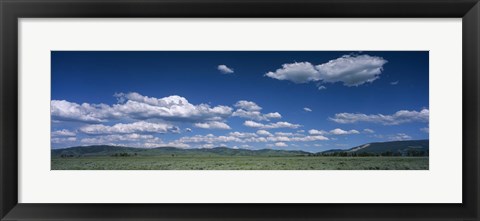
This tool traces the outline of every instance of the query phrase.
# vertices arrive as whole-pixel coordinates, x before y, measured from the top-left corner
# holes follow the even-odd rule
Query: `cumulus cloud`
[[[237,102],[234,106],[239,109],[234,112],[233,112],[232,116],[250,119],[260,121],[268,121],[271,119],[277,119],[282,117],[280,113],[276,112],[275,112],[264,114],[261,113],[262,107],[261,107],[254,102],[250,101],[242,100]]]
[[[396,133],[398,134],[391,135],[387,138],[389,138],[389,140],[396,141],[411,140],[412,138],[412,137],[404,133]]]
[[[328,132],[323,130],[320,130],[312,129],[307,132],[311,135],[324,135],[328,134]]]
[[[262,108],[254,102],[251,101],[241,100],[234,105],[236,108],[243,109],[249,111],[260,111]]]
[[[55,138],[51,138],[51,142],[56,144],[65,143],[69,143],[77,141],[77,138],[75,137],[53,137]]]
[[[287,147],[288,145],[286,143],[282,142],[279,142],[275,143],[275,146],[278,147]]]
[[[197,135],[189,137],[183,137],[177,140],[177,142],[182,143],[219,143],[238,142],[243,142],[241,138],[236,137],[232,136],[216,136],[212,134],[208,134],[206,135]]]
[[[257,137],[257,134],[253,133],[241,132],[231,132],[227,135],[240,138],[246,138]]]
[[[101,145],[101,144],[105,145],[126,146],[133,147],[152,148],[168,146],[172,147],[183,148],[187,148],[191,146],[187,144],[175,141],[169,142],[163,142],[161,139],[150,134],[139,134],[133,133],[135,134],[120,134],[104,135],[92,137],[84,138],[79,141],[86,145]]]
[[[279,132],[272,134],[265,130],[260,130],[256,132],[258,133],[242,132],[237,131],[228,133],[227,135],[223,135],[219,136],[211,134],[203,135],[188,136],[182,137],[174,142],[176,143],[197,144],[212,144],[215,146],[226,146],[227,143],[234,143],[235,146],[239,146],[235,143],[245,144],[242,147],[246,144],[251,143],[267,143],[262,145],[268,146],[269,142],[275,143],[280,142],[305,142],[322,141],[329,140],[327,137],[319,135],[305,135],[297,133],[293,133]]]
[[[133,118],[158,118],[170,120],[197,121],[215,120],[220,118],[222,119],[231,115],[232,111],[231,107],[219,105],[220,106],[211,107],[206,104],[192,105],[186,98],[176,95],[160,98],[149,97],[141,95],[137,93],[128,93],[126,94],[120,93],[115,96],[126,99],[126,102],[114,105],[113,108],[118,111],[127,115]]]
[[[298,136],[289,137],[288,140],[283,140],[284,141],[297,141],[302,142],[319,141],[323,141],[328,140],[330,139],[322,135],[305,136],[301,136],[297,135]],[[283,141],[282,140],[278,140],[281,141]]]
[[[59,130],[51,132],[51,136],[60,137],[69,137],[76,136],[76,133],[66,129],[61,129],[63,130]]]
[[[170,147],[183,148],[187,148],[192,147],[188,144],[175,142],[169,142],[165,143],[160,141],[161,142],[156,142],[152,140],[144,143],[137,143],[137,145],[135,146],[148,148],[165,147]]]
[[[70,102],[63,100],[51,100],[51,114],[52,120],[69,121],[73,121],[91,123],[97,123],[106,122],[108,118],[117,117],[121,115],[121,114],[113,110],[110,106],[103,104],[90,104],[86,103],[80,104]]]
[[[322,81],[332,83],[338,82],[342,82],[346,86],[357,86],[368,82],[372,82],[377,79],[383,70],[383,65],[387,63],[387,62],[384,58],[366,55],[345,55],[341,57],[323,64],[317,65],[316,68],[320,74]]]
[[[383,66],[388,61],[380,57],[365,55],[345,55],[341,57],[319,65],[314,65],[309,62],[298,62],[287,64],[283,64],[281,68],[273,72],[266,73],[265,76],[279,80],[288,80],[297,83],[319,82],[330,83],[340,82],[347,86],[358,86],[376,80],[383,71]],[[327,88],[323,86],[319,86],[319,90]]]
[[[307,112],[312,112],[312,109],[308,108],[309,107],[304,107],[303,110]]]
[[[288,122],[279,122],[266,124],[260,123],[253,121],[248,120],[244,122],[244,126],[255,128],[266,129],[286,128],[290,128],[295,129],[300,127],[302,125],[297,124],[293,124]]]
[[[210,149],[215,147],[215,145],[211,144],[205,144],[201,146],[203,147],[201,148]]]
[[[210,121],[210,122],[199,123],[195,123],[194,126],[205,129],[231,129],[231,127],[225,123],[223,122],[214,121]]]
[[[112,105],[100,104],[90,104],[86,103],[80,104],[70,102],[63,100],[55,100],[51,101],[51,115],[53,120],[68,121],[76,121],[88,123],[102,123],[113,119],[124,118],[139,119],[141,120],[154,118],[172,121],[181,121],[200,122],[224,119],[232,115],[233,108],[221,105],[212,107],[206,104],[200,104],[196,105],[189,103],[187,99],[183,97],[175,95],[161,98],[157,98],[144,96],[138,93],[133,92],[131,93],[117,93],[115,95],[120,103]]]
[[[277,119],[282,117],[280,113],[276,112],[271,112],[273,113],[264,114],[263,116],[269,119],[272,119],[277,118]]]
[[[142,133],[165,133],[169,131],[175,131],[178,129],[168,124],[162,123],[153,123],[142,121],[131,123],[129,124],[119,123],[112,126],[108,126],[100,124],[95,124],[84,126],[79,129],[82,133],[93,135],[104,134],[119,134]]]
[[[367,128],[362,131],[365,133],[375,133],[375,131],[371,129],[370,129]]]
[[[259,111],[249,111],[242,109],[238,109],[234,112],[233,112],[232,116],[244,118],[261,121],[268,121],[271,119],[280,118],[283,116],[277,112],[270,113],[266,114],[263,114]]]
[[[359,134],[360,132],[356,130],[348,130],[350,131],[343,130],[339,128],[337,128],[332,130],[331,129],[330,134],[337,135],[346,135],[355,134]]]
[[[265,136],[272,136],[272,134],[266,130],[259,130],[256,132],[258,135]]]
[[[311,63],[307,62],[294,62],[296,63],[284,64],[283,63],[282,68],[278,69],[274,72],[269,72],[264,75],[278,80],[287,80],[291,81],[295,83],[306,83],[312,81],[316,81],[320,80],[319,73]]]
[[[218,69],[221,73],[225,74],[229,74],[234,73],[234,70],[223,64],[222,65],[218,65],[217,67],[217,71]]]
[[[401,110],[391,115],[375,114],[370,115],[359,113],[341,113],[335,114],[335,116],[330,119],[338,123],[345,124],[361,122],[376,123],[386,125],[396,125],[405,123],[416,122],[429,122],[429,109],[423,109],[420,111],[415,111]]]
[[[152,142],[158,142],[160,138],[157,138],[152,135],[147,135],[134,133],[132,134],[116,134],[97,136],[93,137],[83,138],[80,142],[87,144],[115,144],[118,142],[129,142],[143,140],[149,140]]]
[[[329,131],[313,129],[312,129],[307,132],[311,135],[344,135],[359,134],[360,132],[356,130],[345,130],[338,128],[337,128]]]

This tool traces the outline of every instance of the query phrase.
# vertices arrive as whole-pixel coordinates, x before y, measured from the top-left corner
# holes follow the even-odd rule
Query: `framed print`
[[[363,52],[293,51],[51,51],[51,170],[370,170],[429,170],[428,51]],[[399,110],[390,115],[381,114],[375,115],[341,112],[345,103],[356,112],[360,109],[389,107],[388,101],[407,106],[417,106],[419,110]],[[120,92],[111,94],[116,88],[107,89],[101,82],[106,79],[116,78],[118,88],[129,88],[135,80],[139,89],[160,95],[172,93],[164,97],[149,97],[136,92]],[[335,57],[327,62],[313,66],[310,62],[283,63],[281,68],[264,73],[264,67],[281,63],[289,57],[312,59]],[[96,104],[87,102],[92,99],[98,99],[103,90],[109,91],[104,103]],[[285,107],[285,99],[271,99],[278,96],[288,98],[290,104],[296,103],[296,110]],[[380,85],[378,77],[390,73],[391,80]],[[207,97],[215,100],[193,105],[190,100],[203,100]],[[309,93],[325,93],[302,98],[306,91],[301,87],[306,87]],[[180,68],[168,64],[178,64],[186,62],[190,68]],[[386,84],[391,86],[381,94],[375,93]],[[82,94],[85,100],[81,104],[71,100],[78,98]],[[332,125],[330,130],[319,129],[317,125]],[[391,72],[386,72],[387,63],[398,63],[398,67],[389,64]],[[335,104],[330,111],[325,107],[325,103]],[[271,107],[271,112],[259,105],[263,103]],[[401,80],[410,87],[397,87]],[[354,89],[359,94],[358,98],[351,92],[342,92]],[[377,133],[376,130],[392,130],[385,134]],[[343,148],[358,142],[366,142],[361,145]],[[325,112],[331,112],[329,119],[324,119]],[[234,105],[217,104],[221,100]],[[117,100],[112,104],[107,104],[112,99]],[[380,99],[384,105],[377,105]],[[316,114],[315,109],[322,111]]]
[[[477,1],[321,1],[161,1],[94,1],[84,0],[42,1],[1,1],[2,26],[1,93],[1,220],[59,219],[70,220],[112,219],[193,220],[198,219],[245,220],[280,219],[339,220],[380,219],[401,220],[426,219],[478,220],[478,98],[479,6]]]

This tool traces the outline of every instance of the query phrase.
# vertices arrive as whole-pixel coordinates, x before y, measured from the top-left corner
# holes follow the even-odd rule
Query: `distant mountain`
[[[184,149],[172,147],[144,148],[138,148],[117,146],[99,145],[94,146],[80,146],[61,149],[56,149],[52,150],[52,156],[109,156],[117,154],[128,154],[132,155],[136,154],[142,156],[167,155],[175,155],[180,156],[180,155],[211,156],[287,156],[308,155],[310,152],[298,151],[263,149],[259,150],[235,149],[224,147],[219,147],[208,149]]]
[[[400,141],[384,142],[380,142],[370,143],[358,146],[348,149],[334,149],[321,152],[319,153],[325,155],[329,154],[334,155],[336,153],[361,154],[386,154],[407,156],[412,155],[421,155],[428,156],[429,152],[429,140],[411,140],[407,141]]]
[[[303,151],[285,150],[262,149],[258,150],[238,149],[234,149],[226,147],[219,147],[208,149],[184,149],[173,147],[141,148],[103,145],[96,145],[94,146],[80,146],[61,149],[55,149],[51,151],[53,157],[58,157],[65,156],[69,157],[78,156],[109,156],[123,154],[145,156],[169,156],[173,155],[180,156],[266,156],[297,156],[312,155],[312,153]],[[370,143],[348,149],[334,149],[320,152],[313,155],[389,155],[415,156],[417,155],[428,156],[429,148],[429,140],[413,140],[411,141],[404,141],[382,142]]]

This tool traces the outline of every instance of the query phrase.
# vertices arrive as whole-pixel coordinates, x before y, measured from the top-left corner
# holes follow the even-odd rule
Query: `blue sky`
[[[102,144],[142,147],[174,146],[184,148],[209,148],[219,146],[253,149],[297,149],[315,152],[329,149],[348,148],[370,142],[398,140],[428,139],[429,97],[429,63],[428,52],[413,51],[399,52],[365,51],[224,51],[132,51],[128,52],[55,51],[51,52],[52,81],[51,110],[52,126],[52,148]]]

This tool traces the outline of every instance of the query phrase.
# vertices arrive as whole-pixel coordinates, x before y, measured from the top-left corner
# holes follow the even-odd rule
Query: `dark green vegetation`
[[[182,149],[171,147],[162,147],[150,149],[125,147],[108,146],[104,145],[96,146],[75,147],[63,149],[52,150],[51,170],[424,170],[429,168],[428,151],[428,139],[418,141],[402,141],[379,143],[372,143],[344,150],[332,150],[316,153],[312,153],[301,151],[273,150],[269,149],[256,150],[236,149],[221,147],[210,149]]]

